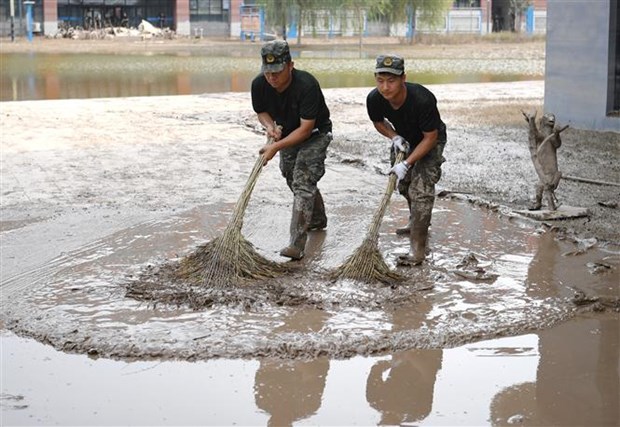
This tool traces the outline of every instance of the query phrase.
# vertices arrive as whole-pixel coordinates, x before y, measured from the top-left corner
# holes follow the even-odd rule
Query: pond
[[[253,78],[260,72],[260,62],[255,51],[246,49],[241,51],[180,52],[175,54],[146,52],[138,54],[86,53],[55,53],[25,52],[0,54],[0,101],[124,97],[183,95],[226,92],[248,92]],[[544,74],[544,59],[505,58],[487,59],[454,59],[438,58],[408,61],[407,68],[410,80],[423,84],[486,82],[528,80],[542,79]],[[313,72],[324,88],[373,86],[373,58],[363,52],[313,51],[293,51],[293,57],[297,68]]]

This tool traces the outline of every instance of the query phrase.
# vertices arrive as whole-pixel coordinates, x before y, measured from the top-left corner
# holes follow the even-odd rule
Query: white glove
[[[391,168],[390,173],[394,173],[397,177],[399,181],[403,179],[405,176],[410,167],[410,166],[404,161],[395,165]]]
[[[407,141],[401,136],[400,135],[396,135],[391,139],[394,150],[397,151],[406,152],[407,150],[406,145],[408,145]]]

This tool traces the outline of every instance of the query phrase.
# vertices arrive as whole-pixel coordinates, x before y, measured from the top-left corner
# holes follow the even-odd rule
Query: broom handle
[[[379,231],[383,217],[389,204],[392,195],[396,187],[397,177],[395,174],[390,174],[387,187],[379,207],[375,213],[366,238],[375,241],[378,239]],[[398,152],[394,164],[400,163],[405,157],[405,152]]]
[[[243,224],[243,219],[245,211],[249,202],[250,197],[255,185],[264,165],[265,160],[263,155],[261,154],[257,159],[246,183],[245,187],[236,204],[231,221],[231,224],[235,227],[240,230]],[[272,144],[274,141],[273,137],[268,137],[267,144]]]

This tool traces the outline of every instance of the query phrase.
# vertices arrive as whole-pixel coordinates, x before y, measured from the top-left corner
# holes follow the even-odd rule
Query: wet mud
[[[481,340],[545,330],[589,310],[617,311],[620,253],[614,232],[604,221],[617,218],[617,211],[603,206],[608,217],[564,223],[536,222],[513,213],[511,206],[527,202],[530,178],[522,167],[491,168],[476,155],[485,142],[492,163],[520,165],[530,164],[520,110],[540,103],[541,83],[437,87],[450,127],[442,189],[433,211],[429,261],[419,268],[396,267],[396,257],[408,251],[408,239],[394,233],[408,218],[405,201],[394,194],[381,226],[378,248],[389,267],[408,278],[397,286],[328,279],[328,275],[361,245],[387,182],[387,145],[368,124],[363,104],[365,90],[327,90],[336,123],[340,123],[327,162],[327,172],[320,184],[329,217],[327,230],[311,233],[305,259],[289,263],[277,255],[288,239],[291,198],[274,160],[264,168],[244,217],[243,235],[265,259],[286,265],[289,275],[222,289],[200,290],[200,283],[172,281],[166,270],[222,234],[255,158],[246,154],[257,151],[264,141],[249,110],[248,94],[223,94],[195,97],[59,102],[36,132],[15,123],[41,114],[36,103],[11,106],[4,111],[16,138],[2,143],[12,158],[3,165],[12,184],[4,190],[3,227],[2,320],[6,328],[68,352],[85,353],[95,357],[136,359],[287,358],[348,358],[358,355],[382,355],[406,350],[448,348]],[[486,95],[484,109],[510,94],[496,109],[509,111],[499,126],[482,117],[463,123],[461,115],[481,92]],[[90,128],[76,138],[55,125],[87,117],[116,125],[116,130],[103,132]],[[605,188],[594,194],[581,188],[563,193],[560,185],[558,198],[582,194],[588,206],[616,191]],[[616,135],[608,135],[594,148],[615,151]],[[147,277],[153,280],[138,294],[134,285]],[[143,120],[117,120],[125,114],[139,115]],[[201,304],[186,296],[200,292]],[[593,235],[589,222],[597,224]]]
[[[204,219],[218,207],[207,206],[163,222],[156,221],[124,230],[91,246],[71,253],[65,262],[60,261],[44,275],[41,285],[4,309],[7,327],[16,332],[32,336],[61,350],[115,358],[207,359],[216,357],[241,358],[268,356],[303,359],[324,356],[335,358],[381,354],[416,348],[447,348],[491,337],[510,336],[547,328],[576,316],[585,307],[572,302],[576,291],[613,299],[618,280],[619,254],[603,247],[592,247],[578,255],[563,255],[575,251],[576,245],[553,232],[537,230],[529,224],[515,224],[506,216],[459,201],[441,199],[434,214],[431,261],[421,268],[400,271],[411,279],[397,288],[349,281],[327,281],[324,274],[341,262],[349,251],[338,244],[344,234],[363,235],[364,224],[347,224],[348,208],[333,210],[329,231],[312,234],[309,254],[288,277],[227,289],[212,290],[212,304],[197,311],[189,302],[171,304],[137,301],[126,296],[125,283],[150,265],[165,265],[166,259],[151,259],[162,246],[176,253],[192,252],[193,234],[210,226]],[[408,243],[393,232],[403,214],[404,203],[394,202],[380,239],[382,252],[392,267],[398,251],[406,252]],[[277,237],[270,243],[255,235],[254,244],[262,243],[264,255],[276,260]],[[266,208],[249,216],[259,230],[265,218],[277,216],[276,212]],[[477,260],[471,271],[492,274],[492,279],[461,274],[471,268],[472,256]],[[594,274],[588,269],[589,262],[610,266],[608,272]],[[170,285],[164,291],[173,294],[181,289]],[[275,228],[286,230],[284,217]],[[470,223],[458,228],[455,218]],[[32,281],[33,277],[23,276],[19,280]]]

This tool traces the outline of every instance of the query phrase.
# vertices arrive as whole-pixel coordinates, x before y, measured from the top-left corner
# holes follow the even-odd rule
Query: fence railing
[[[480,8],[460,8],[450,10],[436,23],[430,24],[421,19],[421,15],[417,16],[415,28],[409,23],[398,23],[389,25],[384,22],[373,21],[364,16],[363,23],[362,36],[385,36],[410,37],[412,32],[418,33],[473,34],[485,34],[493,31],[493,25],[490,17]],[[323,36],[331,37],[344,36],[358,36],[360,32],[359,18],[351,14],[347,16],[334,18],[326,10],[324,19],[314,19],[314,26],[304,25],[302,31],[302,37]],[[265,18],[261,8],[255,7],[248,7],[241,10],[241,39],[254,38],[264,39]],[[546,10],[535,10],[531,7],[521,18],[518,30],[530,34],[546,32]],[[291,39],[297,37],[297,29],[293,26],[287,34]]]

